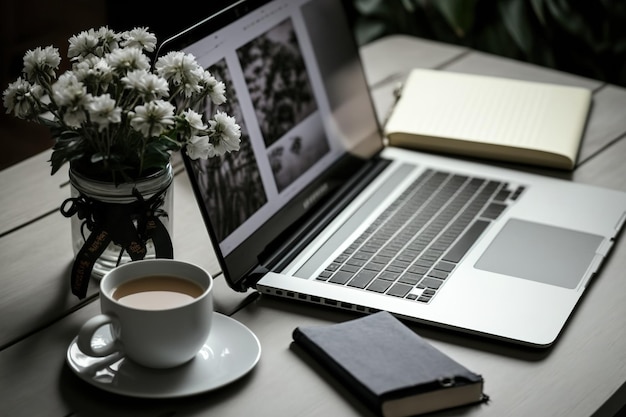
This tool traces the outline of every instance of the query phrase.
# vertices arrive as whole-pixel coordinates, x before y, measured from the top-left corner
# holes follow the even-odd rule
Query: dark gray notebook
[[[488,398],[483,394],[483,377],[471,371],[430,344],[389,313],[384,311],[334,325],[296,328],[293,333],[294,342],[306,351],[375,412],[386,417],[409,416],[484,401]]]

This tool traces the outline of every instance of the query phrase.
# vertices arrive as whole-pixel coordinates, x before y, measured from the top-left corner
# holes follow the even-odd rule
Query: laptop
[[[253,288],[264,294],[367,314],[385,309],[402,319],[532,347],[552,346],[607,255],[626,219],[626,194],[479,162],[385,146],[344,6],[336,0],[239,1],[163,43],[160,53],[177,48],[193,54],[200,63],[226,85],[228,100],[221,109],[236,118],[242,130],[241,149],[219,159],[191,160],[183,153],[184,163],[225,278],[231,288],[241,292]]]

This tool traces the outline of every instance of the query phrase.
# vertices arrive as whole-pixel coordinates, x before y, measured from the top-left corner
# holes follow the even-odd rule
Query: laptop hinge
[[[265,275],[271,271],[266,266],[262,265],[257,265],[251,272],[246,275],[244,279],[242,279],[239,283],[240,286],[239,291],[245,292],[250,288],[254,288],[255,284]]]

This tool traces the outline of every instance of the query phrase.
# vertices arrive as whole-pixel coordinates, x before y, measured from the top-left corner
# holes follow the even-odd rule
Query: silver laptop
[[[365,313],[386,310],[404,319],[536,347],[546,347],[554,343],[583,293],[605,259],[625,221],[626,194],[454,158],[385,147],[344,8],[337,0],[241,1],[165,42],[162,51],[182,47],[227,85],[226,111],[236,117],[242,129],[242,149],[219,160],[195,161],[183,158],[227,283],[238,292],[255,288],[263,294]]]

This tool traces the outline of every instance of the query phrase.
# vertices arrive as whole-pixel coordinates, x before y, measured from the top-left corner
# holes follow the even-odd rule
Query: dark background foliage
[[[352,0],[353,9],[352,18],[358,42],[364,44],[385,35],[401,33],[463,46],[577,74],[626,87],[626,2],[609,0],[582,1],[568,0]]]

